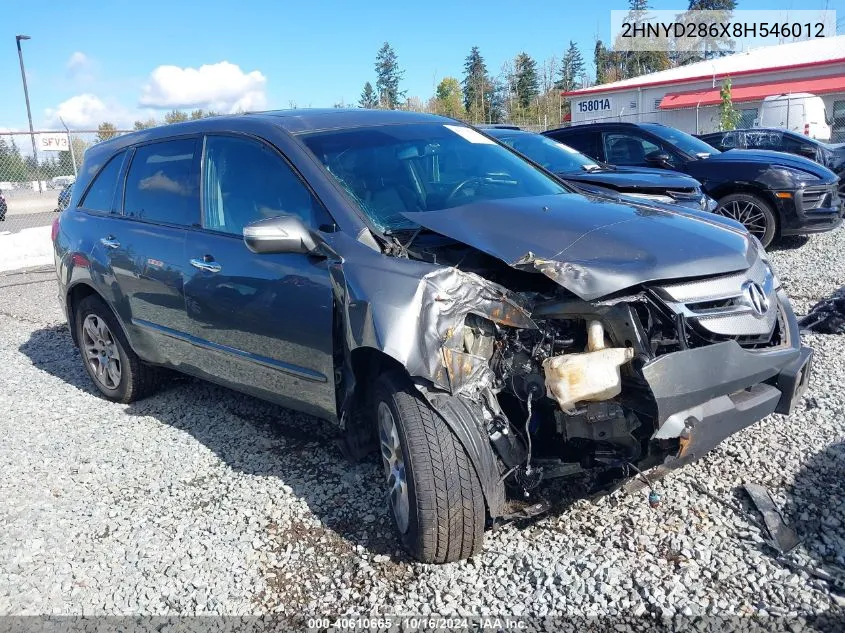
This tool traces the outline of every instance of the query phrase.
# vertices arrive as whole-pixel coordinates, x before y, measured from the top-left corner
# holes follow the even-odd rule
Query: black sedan
[[[656,167],[685,172],[700,182],[704,192],[719,202],[716,212],[740,222],[766,246],[780,236],[828,231],[842,224],[843,206],[837,191],[838,178],[831,170],[804,157],[773,151],[732,150],[724,153],[692,135],[661,124],[608,122],[575,126],[547,131],[542,134],[568,145],[595,159],[617,165],[641,167]]]
[[[653,168],[639,167],[618,167],[598,162],[563,144],[541,135],[511,127],[490,127],[483,129],[486,133],[516,150],[533,161],[578,187],[591,193],[606,194],[623,194],[630,197],[668,203],[674,203],[700,210],[714,210],[717,204],[702,192],[700,185],[695,179],[682,173]]]
[[[840,179],[839,186],[840,197],[845,196],[845,143],[835,144],[825,143],[791,131],[771,128],[751,128],[706,134],[698,137],[722,152],[734,149],[755,149],[781,151],[799,155],[814,161],[826,167],[838,175]]]

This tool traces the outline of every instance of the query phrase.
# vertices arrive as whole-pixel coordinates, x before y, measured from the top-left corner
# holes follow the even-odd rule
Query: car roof
[[[536,133],[515,127],[480,127],[484,132],[494,137],[503,136],[528,135],[535,135]]]
[[[574,125],[548,130],[543,134],[565,132],[575,132],[599,128],[621,127],[636,128],[647,126],[654,126],[667,127],[665,124],[657,122],[644,122],[638,123],[630,122],[613,121],[609,122],[593,122]]]
[[[462,122],[448,117],[416,112],[393,110],[376,110],[356,108],[313,108],[254,112],[216,116],[149,128],[124,134],[92,146],[96,153],[105,152],[112,153],[119,149],[141,141],[154,140],[163,140],[182,134],[200,133],[211,130],[224,130],[228,121],[241,121],[245,119],[264,122],[281,128],[292,134],[329,130],[414,123],[445,123],[466,125]]]

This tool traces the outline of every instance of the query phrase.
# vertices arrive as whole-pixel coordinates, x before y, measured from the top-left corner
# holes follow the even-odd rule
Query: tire
[[[159,373],[157,369],[144,364],[131,348],[117,319],[112,311],[100,297],[92,295],[83,299],[74,311],[74,324],[80,353],[86,371],[94,384],[105,398],[119,403],[130,403],[153,393],[159,385]],[[104,352],[95,357],[93,353],[95,348]],[[98,372],[97,368],[103,368],[107,365],[108,369]]]
[[[474,468],[460,443],[442,419],[406,378],[395,373],[381,375],[376,383],[374,402],[380,449],[388,481],[388,498],[395,526],[403,544],[413,556],[425,563],[447,563],[467,558],[481,551],[486,516],[483,493]],[[403,519],[401,496],[402,486],[391,484],[400,480],[392,472],[403,475],[407,497],[407,511]],[[394,434],[387,432],[386,411],[392,416]],[[400,466],[393,455],[399,456]]]
[[[737,193],[726,196],[718,200],[718,206],[714,212],[742,223],[748,231],[758,238],[764,247],[768,247],[777,237],[777,218],[769,203],[754,194]]]

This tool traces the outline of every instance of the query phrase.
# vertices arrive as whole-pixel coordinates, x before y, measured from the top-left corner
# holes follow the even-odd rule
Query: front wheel
[[[768,247],[776,237],[777,227],[777,222],[775,214],[770,205],[756,195],[743,193],[726,195],[718,201],[718,206],[714,212],[718,214],[740,222],[751,234],[758,238],[764,247]]]
[[[422,562],[431,563],[452,562],[470,557],[482,550],[485,518],[484,498],[475,470],[462,446],[445,422],[421,396],[407,379],[397,374],[384,374],[376,383],[374,401],[380,448],[388,485],[388,499],[396,528],[405,547]]]

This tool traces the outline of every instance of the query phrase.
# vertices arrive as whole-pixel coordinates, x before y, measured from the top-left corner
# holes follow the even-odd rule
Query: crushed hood
[[[501,260],[516,268],[542,272],[584,300],[593,300],[645,282],[730,273],[748,268],[756,256],[756,246],[747,233],[703,212],[658,208],[645,204],[617,202],[571,194],[478,202],[440,211],[403,213],[408,219],[438,233],[466,244]]]

